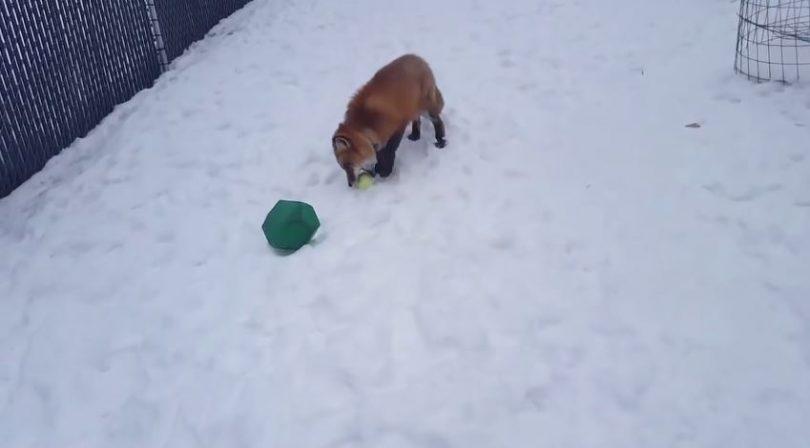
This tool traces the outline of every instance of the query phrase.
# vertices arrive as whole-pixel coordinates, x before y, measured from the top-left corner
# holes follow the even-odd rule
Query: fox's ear
[[[336,153],[348,150],[350,145],[349,140],[342,136],[338,136],[333,138],[333,148]]]

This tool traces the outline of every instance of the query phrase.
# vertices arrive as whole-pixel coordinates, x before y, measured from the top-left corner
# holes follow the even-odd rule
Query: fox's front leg
[[[392,173],[397,149],[403,136],[405,129],[403,128],[391,137],[384,148],[377,153],[377,164],[375,168],[376,173],[384,178],[389,176]]]

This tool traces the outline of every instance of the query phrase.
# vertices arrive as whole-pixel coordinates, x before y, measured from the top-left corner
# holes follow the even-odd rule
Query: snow
[[[338,2],[254,0],[178,59],[152,89],[139,93],[0,204],[0,447],[643,447],[805,447],[810,437],[810,253],[810,90],[805,86],[755,85],[732,73],[737,4],[723,0],[682,0],[673,2],[516,0],[504,3],[467,0],[388,2],[349,0]],[[424,121],[421,142],[403,141],[394,175],[366,191],[349,190],[328,144],[350,96],[381,64],[412,50],[430,61],[447,102],[448,148],[433,148],[431,123]],[[278,256],[267,246],[259,225],[277,199],[305,200],[314,206],[323,225],[313,244],[290,256]]]

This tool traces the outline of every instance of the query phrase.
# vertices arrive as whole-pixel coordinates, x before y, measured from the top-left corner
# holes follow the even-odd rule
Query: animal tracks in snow
[[[752,186],[740,191],[730,191],[725,185],[718,183],[711,183],[713,184],[704,185],[703,188],[708,191],[721,198],[734,202],[749,202],[757,199],[770,193],[778,191],[784,187],[781,184],[775,183],[759,186]]]

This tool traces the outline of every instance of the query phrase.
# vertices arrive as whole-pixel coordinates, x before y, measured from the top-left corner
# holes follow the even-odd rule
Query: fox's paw
[[[442,140],[438,140],[435,142],[435,146],[438,148],[443,148],[447,145],[447,141],[443,139]]]
[[[388,167],[377,164],[375,168],[375,173],[381,177],[384,178],[389,177],[393,170],[393,167]]]

